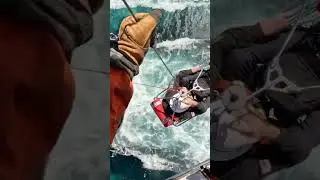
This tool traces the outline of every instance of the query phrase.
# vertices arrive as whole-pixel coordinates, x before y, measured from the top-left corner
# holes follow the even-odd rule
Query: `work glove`
[[[125,55],[137,65],[141,65],[143,61],[145,55],[150,47],[152,37],[155,29],[159,21],[161,14],[161,9],[157,9],[149,13],[140,13],[134,14],[135,18],[131,16],[128,17],[123,20],[120,26],[119,33],[118,47],[119,51]],[[134,19],[137,18],[138,22]]]

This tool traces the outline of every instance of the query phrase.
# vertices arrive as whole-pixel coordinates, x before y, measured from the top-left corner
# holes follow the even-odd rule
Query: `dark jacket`
[[[61,43],[66,53],[71,57],[72,50],[77,47],[87,42],[93,35],[93,22],[92,15],[103,5],[103,0],[10,0],[6,1],[1,1],[0,6],[0,12],[2,15],[2,17],[6,17],[12,19],[16,19],[22,23],[33,24],[42,24],[48,27]]]
[[[191,69],[187,70],[183,70],[179,72],[176,76],[174,83],[175,88],[176,87],[185,87],[190,90],[191,88],[192,90],[193,82],[195,81],[199,74],[199,72],[193,73]],[[193,109],[196,113],[197,114],[201,114],[206,112],[210,105],[210,90],[207,90],[203,91],[195,91],[191,92],[192,94],[195,98],[198,103],[197,107]],[[210,88],[210,80],[209,75],[207,71],[203,71],[198,80],[199,85],[203,88],[205,89]]]
[[[223,78],[230,80],[238,79],[243,81],[253,90],[262,84],[258,82],[263,80],[263,76],[258,77],[259,73],[264,74],[263,68],[259,69],[260,65],[265,68],[271,60],[278,52],[283,44],[288,32],[282,32],[271,37],[265,37],[260,28],[259,24],[256,25],[233,28],[224,31],[215,41],[212,45],[211,54],[211,70],[213,66],[218,68]],[[259,153],[264,152],[261,158],[269,158],[272,162],[272,167],[278,167],[271,170],[274,171],[294,165],[304,160],[308,156],[312,149],[320,143],[320,131],[317,130],[320,126],[320,111],[314,109],[308,113],[303,122],[297,123],[294,118],[280,108],[276,102],[271,101],[271,106],[275,107],[275,111],[278,111],[277,115],[279,115],[278,122],[288,122],[283,130],[278,138],[269,145],[275,148],[277,153],[271,154],[267,151],[259,150]],[[280,59],[280,63],[283,71],[287,78],[301,86],[307,86],[320,84],[319,74],[316,68],[311,68],[314,66],[319,68],[320,62],[315,53],[314,47],[308,46],[308,42],[313,41],[318,37],[313,33],[308,33],[303,29],[298,29]],[[319,88],[308,93],[313,93],[312,97],[319,97],[320,93]],[[282,94],[278,98],[286,96]],[[215,77],[213,71],[211,76]],[[239,176],[235,178],[241,179]]]
[[[187,111],[180,113],[174,113],[172,109],[170,108],[169,104],[170,100],[177,92],[176,90],[172,90],[168,89],[166,93],[163,102],[163,107],[166,112],[166,113],[171,115],[174,114],[175,116],[180,118],[180,120],[187,120],[192,118],[198,115],[205,113],[209,107],[210,103],[210,100],[208,96],[207,100],[205,97],[202,101],[199,101],[197,106],[192,108],[190,107]]]

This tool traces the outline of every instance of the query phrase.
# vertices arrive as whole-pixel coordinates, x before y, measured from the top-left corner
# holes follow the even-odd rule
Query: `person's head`
[[[188,91],[186,87],[182,87],[179,91],[168,91],[166,94],[166,98],[169,104],[170,109],[176,113],[180,113],[184,112],[190,108],[191,106],[192,105],[185,100],[188,98],[193,100],[193,99],[191,95]]]

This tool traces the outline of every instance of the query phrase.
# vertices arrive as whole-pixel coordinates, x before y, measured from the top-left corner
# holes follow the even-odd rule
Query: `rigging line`
[[[174,79],[174,75],[173,74],[164,61],[156,49],[157,48],[151,47],[157,55],[161,61],[164,65],[167,70]],[[126,1],[127,0],[122,0],[128,10],[131,14],[135,20],[137,23],[138,21],[138,20],[135,16],[132,10]]]
[[[72,67],[72,69],[83,71],[94,72],[94,73],[98,73],[106,75],[108,74],[107,72],[103,71],[88,69],[84,68]],[[164,90],[168,89],[169,88],[159,87],[161,86],[150,85],[142,83],[138,83],[134,82],[133,84],[139,85],[143,86],[156,88]]]
[[[171,71],[162,58],[156,49],[157,48],[151,47],[157,55],[165,67],[172,77],[174,79],[175,77]],[[138,20],[135,16],[132,10],[128,4],[127,4],[126,0],[122,0],[128,10],[136,21],[137,23],[138,21]],[[188,91],[190,92],[193,90]]]
[[[133,84],[144,86],[157,88],[160,89],[166,90],[167,88],[162,87],[158,86],[150,85],[142,83],[139,83],[133,82]]]
[[[159,58],[162,62],[172,77],[173,79],[174,77],[172,73],[163,60],[160,55],[156,50],[157,49],[153,48],[154,52],[158,55]],[[138,20],[135,16],[132,10],[128,4],[127,4],[126,0],[122,0],[128,10],[132,15],[133,17],[136,21],[137,23],[138,21]],[[131,167],[133,167],[132,165]]]
[[[165,67],[172,77],[173,79],[174,77],[174,76],[172,72],[171,71],[162,58],[158,52],[154,47],[153,49],[154,51],[157,55]]]
[[[286,49],[287,46],[292,37],[296,31],[296,30],[301,23],[301,22],[303,18],[303,13],[309,3],[309,1],[306,1],[305,5],[304,3],[303,5],[297,16],[297,21],[289,33],[284,43],[277,54],[276,55],[272,60],[270,65],[268,65],[272,67],[270,68],[273,68],[278,65],[279,65],[279,62],[280,58]],[[246,98],[246,102],[250,100],[266,90],[271,87],[275,86],[275,83],[277,83],[277,79],[279,79],[279,77],[273,80],[270,80],[271,72],[271,71],[269,68],[267,71],[266,81],[262,88],[261,88],[254,92],[248,97]]]
[[[93,72],[102,74],[107,75],[107,72],[96,70],[94,70],[83,68],[72,67],[72,69],[83,71]],[[159,89],[166,90],[169,88],[159,87],[161,86],[150,85],[142,83],[138,83],[134,82],[133,84],[144,86],[157,88]]]
[[[122,0],[126,7],[132,15],[136,22],[138,22],[138,20],[135,16],[132,10],[128,4],[127,4],[126,0]]]

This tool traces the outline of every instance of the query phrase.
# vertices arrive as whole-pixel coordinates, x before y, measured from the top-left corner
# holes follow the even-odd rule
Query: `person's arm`
[[[206,112],[210,105],[210,98],[208,97],[203,100],[199,102],[190,98],[186,98],[184,101],[185,103],[191,105],[189,106],[194,109],[192,110],[197,114],[201,114],[205,112]]]
[[[290,128],[281,129],[267,123],[261,123],[262,121],[257,118],[253,119],[251,122],[255,124],[256,130],[254,131],[258,131],[259,137],[262,137],[268,140],[268,144],[259,149],[259,153],[264,155],[268,157],[269,155],[272,161],[276,161],[274,164],[278,166],[284,166],[282,165],[292,166],[297,164],[305,160],[309,155],[313,148],[320,144],[320,130],[319,132],[320,122],[319,120],[320,116],[320,111],[316,111],[308,115],[308,117],[299,125],[295,125],[288,127]],[[277,154],[281,156],[281,159],[275,158],[273,157],[278,157]],[[272,151],[268,148],[272,147]]]
[[[183,70],[178,73],[175,78],[173,86],[176,87],[183,86],[181,82],[182,82],[182,78],[189,75],[193,74],[192,70],[190,69],[186,70]]]
[[[148,14],[146,13],[139,13],[134,16],[140,21],[136,22],[135,21],[132,16],[129,16],[123,20],[120,26],[119,35],[121,35],[117,43],[118,44],[116,49],[111,48],[110,51],[110,105],[111,103],[110,110],[110,144],[111,144],[116,134],[122,119],[124,113],[131,99],[133,94],[132,77],[138,74],[139,66],[143,63],[144,57],[148,50],[150,46],[149,42],[151,38],[151,35],[158,23],[161,15],[161,10],[155,10]]]
[[[223,63],[226,57],[232,50],[236,49],[247,48],[255,43],[259,43],[263,42],[270,37],[271,37],[286,29],[288,29],[289,25],[285,17],[280,16],[275,18],[261,21],[253,25],[238,27],[228,29],[221,33],[216,39],[212,40],[211,45],[212,49],[211,50],[211,56],[210,67],[216,67],[219,72],[222,72]]]
[[[212,40],[211,44],[212,50],[211,48],[211,53],[212,57],[210,63],[210,67],[216,67],[219,72],[222,70],[222,64],[227,54],[234,49],[242,48],[247,47],[255,41],[262,38],[263,37],[263,33],[261,29],[259,24],[255,24],[255,25],[232,28],[227,30],[223,32],[214,40]]]
[[[306,120],[300,125],[295,125],[285,129],[281,129],[269,123],[261,118],[254,117],[254,116],[244,119],[255,128],[251,129],[247,131],[243,129],[240,132],[247,134],[256,135],[253,137],[262,138],[268,141],[261,144],[255,144],[253,153],[255,157],[268,162],[270,168],[264,173],[261,175],[265,176],[278,171],[282,169],[291,167],[300,163],[304,161],[309,155],[313,148],[315,148],[320,142],[320,130],[319,132],[320,123],[319,119],[320,115],[320,111],[317,111],[310,114]],[[266,166],[261,166],[262,170]]]
[[[320,111],[316,111],[308,115],[307,119],[304,120],[300,126],[298,125],[292,126],[286,129],[282,129],[278,136],[270,136],[271,143],[277,145],[285,156],[287,156],[288,161],[287,163],[294,165],[299,163],[305,160],[309,155],[313,148],[320,144],[320,130],[319,132],[320,122],[319,120],[320,116]]]
[[[293,125],[287,128],[279,128],[273,125],[260,115],[258,114],[259,112],[252,109],[248,109],[251,115],[249,116],[242,116],[241,118],[248,124],[255,128],[245,129],[241,129],[233,126],[233,129],[245,134],[248,134],[254,137],[267,140],[268,146],[272,146],[273,148],[278,154],[281,152],[283,159],[277,163],[281,164],[285,163],[291,166],[299,163],[306,159],[309,155],[313,148],[320,144],[320,130],[319,132],[320,122],[319,120],[320,116],[320,111],[315,111],[308,115],[308,116],[301,124],[297,125]],[[270,150],[265,152],[267,156]]]
[[[193,75],[194,74],[201,70],[201,68],[197,66],[190,69],[178,71],[180,72],[177,74],[175,78],[174,85],[176,87],[180,86],[181,87],[186,85],[183,85],[184,81],[183,83],[183,78],[187,76]]]
[[[260,158],[260,160],[267,161],[269,168],[267,168],[267,171],[262,174],[264,177],[268,175],[283,169],[291,167],[300,163],[304,161],[309,156],[312,151],[320,142],[320,135],[319,130],[320,122],[318,121],[320,116],[320,111],[317,111],[310,114],[308,118],[299,126],[298,125],[292,126],[288,128],[274,131],[275,128],[268,130],[268,133],[264,133],[265,137],[269,139],[269,143],[265,144],[257,144],[255,148],[255,156]],[[260,166],[260,170],[264,171],[265,166]]]
[[[197,114],[201,114],[205,113],[210,106],[210,98],[209,96],[204,100],[202,101],[197,103],[196,110],[197,108]]]

